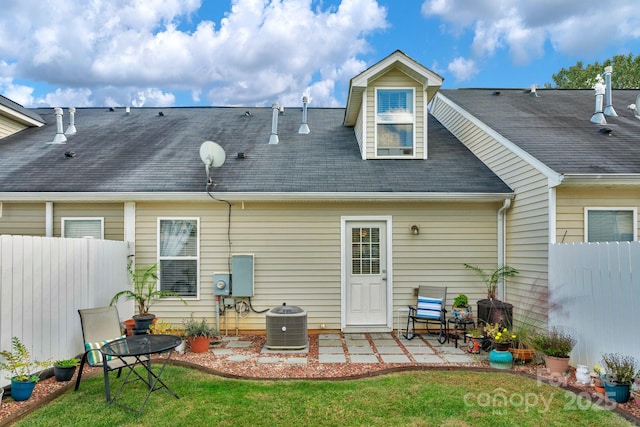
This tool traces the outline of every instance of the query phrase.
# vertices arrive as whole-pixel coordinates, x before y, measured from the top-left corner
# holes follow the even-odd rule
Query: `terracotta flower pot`
[[[532,349],[509,348],[509,350],[512,354],[515,361],[528,362],[532,360],[535,355],[536,350]]]
[[[191,337],[187,339],[192,352],[197,353],[202,353],[208,351],[210,343],[210,337]]]
[[[557,357],[545,355],[544,358],[545,364],[551,375],[558,375],[563,376],[569,367],[569,357]]]

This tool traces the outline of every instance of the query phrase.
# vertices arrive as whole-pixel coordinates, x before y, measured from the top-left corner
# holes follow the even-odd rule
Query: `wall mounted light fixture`
[[[419,235],[420,234],[420,230],[418,225],[411,225],[410,229],[411,233],[411,234],[415,235]]]

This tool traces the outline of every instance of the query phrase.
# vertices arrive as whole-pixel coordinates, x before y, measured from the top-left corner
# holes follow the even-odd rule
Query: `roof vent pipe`
[[[604,110],[604,114],[611,117],[616,117],[618,116],[612,104],[612,89],[611,82],[612,66],[606,66],[604,75],[606,87],[605,90],[605,95],[606,101]]]
[[[302,121],[302,122],[299,129],[299,134],[309,134],[310,132],[309,125],[308,127],[307,120],[307,110],[308,98],[307,96],[303,96],[302,100],[303,104]]]
[[[65,130],[65,135],[72,135],[76,134],[77,131],[75,125],[75,114],[76,110],[74,107],[70,107],[69,110],[69,127],[68,125],[66,132]]]
[[[537,89],[535,84],[532,84],[531,87],[530,96],[533,97],[538,97],[539,95],[537,93],[536,89]]]
[[[272,131],[269,140],[269,144],[278,144],[279,140],[277,131],[278,119],[280,108],[279,104],[277,102],[273,104],[272,105]]]
[[[64,144],[67,140],[67,139],[63,132],[63,125],[62,118],[63,112],[62,108],[56,107],[54,110],[56,116],[56,120],[57,132],[55,136],[53,141],[48,143],[55,144]]]
[[[590,121],[597,124],[605,124],[607,123],[602,110],[603,106],[603,99],[605,91],[604,85],[599,82],[595,86],[595,111]]]
[[[128,115],[130,115],[130,106],[126,106],[125,110],[125,114]]]

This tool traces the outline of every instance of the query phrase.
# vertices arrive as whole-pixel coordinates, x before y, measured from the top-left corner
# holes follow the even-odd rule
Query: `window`
[[[76,218],[64,217],[62,220],[62,227],[61,236],[67,238],[89,238],[104,239],[104,218]]]
[[[380,228],[359,228],[353,227],[352,232],[352,274],[357,275],[380,274]]]
[[[394,156],[414,156],[414,89],[377,89],[376,94],[376,130],[377,156],[381,157]]]
[[[632,241],[637,240],[637,212],[635,208],[587,208],[585,211],[585,241],[590,242],[625,241]]]
[[[184,297],[199,297],[198,279],[199,265],[199,220],[195,218],[158,218],[158,246],[160,273],[160,289],[175,292]]]

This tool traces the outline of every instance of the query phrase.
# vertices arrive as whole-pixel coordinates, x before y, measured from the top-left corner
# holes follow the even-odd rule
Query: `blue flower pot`
[[[12,379],[11,384],[11,394],[12,398],[16,401],[23,401],[28,400],[31,396],[36,385],[36,382],[30,381],[17,381]]]
[[[500,351],[493,349],[489,354],[489,363],[491,367],[498,369],[511,369],[513,362],[513,355],[508,351]]]
[[[618,383],[605,380],[604,383],[605,391],[606,395],[609,399],[618,403],[625,403],[629,401],[631,396],[630,390],[631,384]]]

